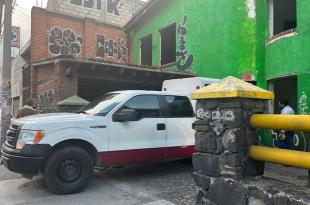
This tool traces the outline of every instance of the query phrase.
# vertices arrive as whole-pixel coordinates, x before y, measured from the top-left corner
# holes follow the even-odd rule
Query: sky
[[[38,6],[41,7],[41,0],[16,0],[16,3],[13,10],[12,21],[12,26],[20,27],[21,29],[21,46],[25,45],[30,38],[31,32],[31,9],[32,7],[37,5],[37,1],[38,2]],[[1,41],[0,50],[0,64],[2,64],[3,60],[3,46]],[[12,48],[12,56],[15,56],[20,51],[16,48]],[[49,0],[42,0],[42,7],[46,9],[47,1]]]

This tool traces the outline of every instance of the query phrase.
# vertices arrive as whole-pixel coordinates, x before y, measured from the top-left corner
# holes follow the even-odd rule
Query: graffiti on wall
[[[96,8],[99,10],[101,10],[101,0],[75,0],[70,0],[70,3],[78,6],[83,6],[87,8],[94,8],[95,4],[95,1],[96,1],[96,6],[97,4]]]
[[[54,106],[55,100],[55,96],[54,92],[50,90],[50,91],[45,92],[41,94],[38,98],[38,109],[39,113],[49,113],[54,112],[56,111]]]
[[[186,40],[188,31],[186,27],[186,24],[188,20],[188,16],[186,15],[184,15],[183,20],[183,22],[179,24],[177,30],[179,38],[179,45],[180,43],[179,49],[176,54],[178,59],[177,62],[177,68],[182,71],[184,71],[188,70],[192,67],[194,59],[194,58],[193,54],[189,54],[187,49],[186,46]]]
[[[114,14],[118,16],[120,15],[119,10],[120,6],[121,6],[120,4],[120,0],[107,0],[107,12],[113,14]]]
[[[308,110],[309,106],[308,108],[307,96],[304,91],[303,93],[302,91],[302,95],[299,100],[299,104],[298,107],[299,105],[300,114],[308,114]]]
[[[81,53],[82,49],[82,38],[78,36],[70,29],[66,28],[62,30],[62,29],[56,26],[51,28],[48,34],[48,40],[49,38],[48,45],[48,49],[50,53],[51,54],[55,56],[61,55],[66,56],[68,56],[79,57]]]
[[[97,48],[96,55],[103,58],[106,57],[114,58],[116,62],[121,63],[126,63],[128,60],[128,48],[126,40],[118,38],[117,39],[116,41],[112,39],[110,39],[103,35],[97,35]]]

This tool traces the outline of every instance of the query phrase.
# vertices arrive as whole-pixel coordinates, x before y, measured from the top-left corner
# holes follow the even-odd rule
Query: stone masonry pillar
[[[265,109],[267,100],[273,98],[273,94],[248,83],[232,77],[228,78],[199,90],[192,94],[192,99],[197,99],[196,112],[196,116],[197,120],[193,126],[196,131],[195,138],[195,144],[197,152],[193,156],[193,162],[194,170],[193,177],[199,189],[197,200],[197,204],[225,204],[229,205],[238,204],[238,205],[247,204],[246,189],[236,183],[237,180],[248,177],[262,176],[264,172],[264,163],[251,160],[248,153],[251,146],[259,144],[259,136],[257,130],[251,128],[249,123],[252,114],[263,113]]]

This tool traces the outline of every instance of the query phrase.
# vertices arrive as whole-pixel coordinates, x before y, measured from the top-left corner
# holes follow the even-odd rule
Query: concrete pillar
[[[195,144],[197,153],[193,155],[193,162],[194,170],[193,177],[199,189],[197,200],[197,204],[247,204],[247,196],[248,190],[236,181],[246,177],[252,177],[264,175],[264,163],[251,160],[249,154],[250,146],[259,144],[259,136],[258,132],[250,127],[250,118],[252,114],[263,113],[266,107],[268,99],[273,99],[273,94],[250,84],[233,77],[229,77],[221,81],[199,90],[192,94],[192,99],[197,99],[196,114],[197,121],[194,123],[195,135]]]

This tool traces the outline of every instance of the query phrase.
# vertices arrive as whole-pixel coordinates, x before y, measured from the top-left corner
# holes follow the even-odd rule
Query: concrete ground
[[[81,193],[73,195],[63,196],[56,195],[48,191],[41,177],[38,177],[32,180],[24,179],[17,175],[9,172],[4,168],[0,166],[0,205],[53,205],[58,204],[71,205],[91,205],[95,204],[106,205],[171,205],[175,204],[186,205],[191,205],[195,204],[196,192],[196,187],[191,177],[192,169],[191,163],[187,162],[169,162],[164,163],[131,167],[109,169],[96,172],[95,176],[87,190]],[[306,170],[298,169],[276,165],[267,164],[264,178],[276,179],[280,181],[292,184],[292,186],[305,187],[308,179]]]
[[[71,205],[94,205],[92,204],[109,205],[171,205],[176,204],[187,205],[194,204],[196,191],[194,183],[191,177],[192,169],[191,162],[179,162],[172,162],[132,167],[108,169],[101,171],[97,171],[94,178],[86,191],[75,195],[63,196],[56,195],[48,191],[41,177],[38,177],[32,180],[24,179],[17,175],[10,173],[4,168],[0,166],[0,205],[53,205],[58,204]]]

